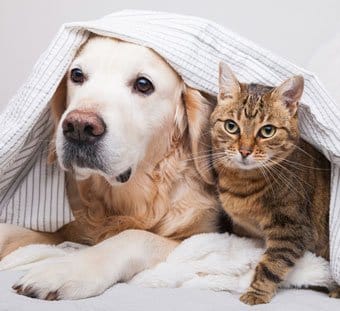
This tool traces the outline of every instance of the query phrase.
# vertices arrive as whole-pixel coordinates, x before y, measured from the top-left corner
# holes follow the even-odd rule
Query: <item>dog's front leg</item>
[[[35,231],[14,225],[10,224],[6,224],[0,223],[0,261],[9,254],[21,247],[32,244],[58,244],[64,242],[64,241],[61,235],[57,233],[53,233],[41,232]]]
[[[49,300],[66,299],[79,299],[98,295],[104,292],[107,288],[120,281],[126,281],[141,271],[153,266],[161,261],[165,260],[169,253],[177,246],[177,242],[165,238],[146,231],[138,230],[127,230],[94,246],[63,257],[53,258],[33,268],[16,283],[13,287],[17,293],[31,297]]]

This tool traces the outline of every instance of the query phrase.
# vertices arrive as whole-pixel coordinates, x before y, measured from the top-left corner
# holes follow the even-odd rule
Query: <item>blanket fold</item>
[[[276,85],[293,74],[302,74],[305,79],[305,90],[299,112],[302,136],[323,152],[332,163],[331,201],[330,212],[330,246],[331,268],[335,280],[340,284],[340,190],[340,110],[315,75],[294,65],[217,24],[201,18],[158,12],[128,10],[115,13],[93,21],[64,24],[46,51],[42,54],[25,84],[19,90],[0,117],[0,221],[19,225],[38,230],[53,231],[72,219],[65,192],[64,175],[57,166],[48,166],[46,162],[47,142],[52,129],[48,104],[78,49],[91,33],[114,37],[150,47],[160,54],[182,77],[188,85],[213,95],[217,94],[218,63],[222,60],[230,65],[241,81]]]

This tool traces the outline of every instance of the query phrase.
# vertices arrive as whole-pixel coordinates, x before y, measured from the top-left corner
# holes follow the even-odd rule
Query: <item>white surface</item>
[[[23,273],[16,271],[0,272],[0,311],[58,311],[62,310],[67,311],[106,311],[110,310],[125,311],[213,311],[255,310],[258,311],[264,310],[273,311],[291,311],[295,310],[302,311],[338,311],[340,307],[340,300],[328,298],[327,294],[306,290],[280,290],[270,304],[252,307],[245,305],[238,300],[239,296],[224,292],[216,292],[205,290],[183,289],[156,289],[144,288],[123,284],[119,284],[113,287],[100,296],[76,301],[42,301],[17,295],[11,289],[11,287]]]
[[[1,0],[0,5],[0,35],[1,39],[0,58],[0,66],[2,74],[0,86],[0,112],[7,103],[9,99],[26,79],[38,57],[64,22],[93,19],[112,12],[123,9],[141,9],[158,10],[199,16],[208,18],[223,25],[299,65],[304,66],[316,49],[333,37],[340,28],[340,0],[287,0],[283,1],[261,0],[254,1],[248,0],[223,0],[198,1],[190,0],[186,1],[178,0],[167,1],[151,0],[126,0],[122,1],[98,0]]]

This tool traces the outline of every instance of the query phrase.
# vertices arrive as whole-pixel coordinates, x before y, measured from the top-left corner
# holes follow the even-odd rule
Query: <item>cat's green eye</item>
[[[226,131],[232,134],[235,134],[239,132],[239,128],[237,124],[234,121],[230,120],[226,120],[224,126]]]
[[[266,125],[262,127],[259,132],[259,136],[263,138],[269,138],[273,136],[276,132],[276,127],[272,125]]]

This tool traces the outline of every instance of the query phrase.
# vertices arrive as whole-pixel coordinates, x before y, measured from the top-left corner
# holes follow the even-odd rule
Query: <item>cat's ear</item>
[[[295,115],[296,111],[297,111],[298,103],[300,100],[303,92],[304,86],[304,79],[302,76],[298,75],[299,76],[294,76],[290,78],[284,82],[273,91],[273,95],[275,99],[279,100],[287,107],[290,112],[292,116]]]
[[[228,65],[223,62],[220,62],[219,67],[219,98],[221,99],[232,98],[230,99],[237,98],[237,97],[241,90],[240,84],[236,77]]]

